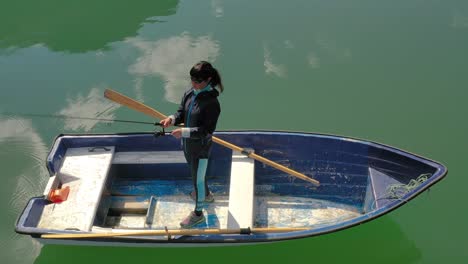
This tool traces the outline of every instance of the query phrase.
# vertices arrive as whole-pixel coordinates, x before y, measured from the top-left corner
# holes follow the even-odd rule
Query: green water
[[[221,72],[226,90],[221,97],[222,113],[218,129],[265,129],[306,131],[343,135],[375,141],[401,148],[444,163],[449,169],[449,175],[430,190],[388,215],[356,227],[323,236],[264,245],[206,248],[126,248],[59,246],[39,246],[29,238],[13,233],[15,221],[29,198],[40,195],[48,176],[44,163],[51,141],[60,133],[149,131],[153,128],[144,125],[108,124],[86,121],[36,118],[14,115],[0,115],[0,163],[3,170],[0,187],[0,263],[187,263],[194,260],[198,263],[237,263],[247,261],[267,263],[466,263],[468,256],[468,207],[466,203],[468,128],[468,1],[409,0],[249,1],[242,0],[158,1],[57,1],[3,1],[0,13],[0,112],[52,114],[151,121],[147,116],[115,105],[102,97],[102,92],[108,87],[140,100],[164,113],[171,114],[188,84],[188,69],[199,59],[211,60]]]

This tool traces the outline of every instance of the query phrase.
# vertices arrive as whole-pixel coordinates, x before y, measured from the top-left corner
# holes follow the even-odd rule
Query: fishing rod
[[[163,126],[158,122],[153,122],[135,121],[131,120],[109,119],[100,118],[86,117],[81,117],[64,115],[44,114],[19,113],[11,113],[5,112],[7,113],[0,113],[0,115],[11,116],[23,116],[30,117],[51,118],[69,119],[86,120],[91,120],[95,121],[112,122],[130,123],[141,124],[148,124],[156,126],[160,126],[162,129],[162,131],[156,131],[154,132],[155,136],[161,136],[165,135],[165,131]]]
[[[159,123],[151,122],[135,121],[129,120],[109,119],[98,118],[86,117],[82,117],[63,115],[42,114],[18,113],[19,114],[10,113],[6,112],[8,113],[0,113],[0,115],[13,116],[24,116],[31,117],[52,118],[68,119],[87,120],[99,121],[110,122],[118,122],[131,123],[144,124],[159,125]]]

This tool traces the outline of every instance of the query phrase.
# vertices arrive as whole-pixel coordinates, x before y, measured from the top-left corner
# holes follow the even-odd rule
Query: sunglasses
[[[192,82],[199,84],[205,82],[203,81],[207,81],[205,79],[193,77],[192,76],[190,77]]]

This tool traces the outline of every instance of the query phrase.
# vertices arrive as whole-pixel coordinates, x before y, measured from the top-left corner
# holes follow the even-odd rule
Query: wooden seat
[[[233,150],[230,180],[229,203],[228,209],[227,228],[233,229],[253,227],[254,215],[254,160],[239,152]]]

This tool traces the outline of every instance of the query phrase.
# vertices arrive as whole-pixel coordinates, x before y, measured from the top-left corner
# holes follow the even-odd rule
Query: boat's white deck
[[[355,207],[315,199],[273,196],[256,197],[255,202],[255,216],[254,223],[255,227],[317,227],[323,225],[339,222],[356,217],[361,215]],[[152,226],[145,226],[146,217],[129,215],[121,217],[120,221],[119,228],[140,228],[163,229],[166,227],[169,229],[176,229],[180,228],[179,222],[185,218],[194,208],[194,201],[186,195],[175,195],[171,196],[158,197],[152,220],[153,220]],[[207,204],[204,210],[206,221],[196,226],[196,228],[227,228],[228,208],[228,196],[216,196],[214,203]]]

